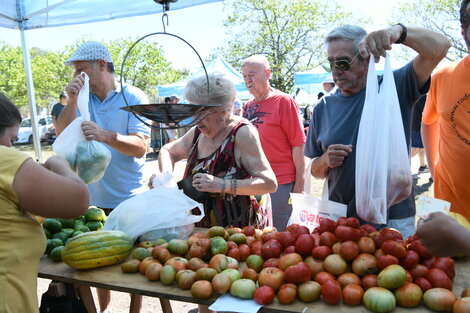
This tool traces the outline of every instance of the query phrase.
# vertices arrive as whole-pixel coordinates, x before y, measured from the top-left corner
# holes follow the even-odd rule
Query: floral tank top
[[[205,217],[195,226],[208,228],[215,225],[226,227],[243,227],[248,225],[252,225],[261,229],[268,225],[265,217],[267,214],[259,205],[257,198],[261,199],[261,197],[238,195],[234,197],[230,194],[213,193],[203,202]],[[216,177],[230,180],[233,179],[241,180],[251,177],[245,168],[237,166],[235,158],[235,136],[239,128],[249,124],[246,122],[239,122],[227,136],[223,143],[212,154],[205,158],[197,159],[197,149],[200,133],[196,127],[192,148],[189,154],[184,175],[185,178],[200,170]]]

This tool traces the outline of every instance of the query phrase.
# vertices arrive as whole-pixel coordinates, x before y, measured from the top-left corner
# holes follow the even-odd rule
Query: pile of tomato
[[[370,225],[361,225],[356,218],[341,218],[337,221],[321,219],[317,228],[311,234],[307,227],[294,224],[289,226],[286,231],[280,232],[273,228],[261,230],[248,226],[242,229],[214,226],[205,233],[193,233],[188,240],[174,239],[169,242],[162,240],[143,242],[133,252],[130,259],[121,265],[123,272],[141,272],[151,281],[159,281],[166,285],[177,283],[180,288],[190,290],[194,297],[208,299],[215,293],[221,294],[228,293],[243,299],[253,299],[262,305],[272,303],[276,297],[279,303],[288,304],[298,299],[307,303],[321,299],[331,305],[342,303],[352,306],[364,304],[372,312],[392,312],[398,304],[403,307],[414,307],[423,303],[432,310],[460,313],[470,311],[470,288],[464,288],[460,299],[452,292],[452,282],[455,277],[455,261],[449,257],[437,257],[421,244],[416,235],[405,239],[396,229],[386,228],[379,231]]]

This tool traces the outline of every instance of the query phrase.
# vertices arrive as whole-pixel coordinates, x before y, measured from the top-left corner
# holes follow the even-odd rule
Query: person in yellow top
[[[468,88],[470,81],[470,54],[464,58],[440,69],[433,74],[429,91],[422,118],[421,132],[429,168],[434,181],[434,197],[451,202],[451,211],[462,215],[470,221],[470,185],[468,181],[470,174],[469,160],[470,156],[470,94]],[[461,33],[468,49],[470,52],[470,0],[464,0],[461,4],[460,13]]]
[[[86,185],[70,168],[66,160],[60,157],[54,156],[50,158],[43,164],[38,164],[27,155],[13,148],[12,144],[16,139],[21,121],[21,116],[17,108],[4,94],[0,92],[0,243],[0,313],[39,312],[37,297],[37,277],[39,261],[46,248],[46,239],[41,226],[34,216],[70,218],[78,217],[87,210],[89,202],[89,197]]]

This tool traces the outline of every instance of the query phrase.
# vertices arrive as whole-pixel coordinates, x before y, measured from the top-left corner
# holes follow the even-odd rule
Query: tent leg
[[[40,140],[38,132],[38,121],[36,107],[34,92],[34,88],[30,58],[30,54],[25,31],[21,23],[20,25],[20,30],[22,43],[22,47],[26,77],[27,86],[28,94],[28,102],[29,104],[32,124],[33,140],[36,157],[38,162],[42,163],[42,156],[41,149]]]

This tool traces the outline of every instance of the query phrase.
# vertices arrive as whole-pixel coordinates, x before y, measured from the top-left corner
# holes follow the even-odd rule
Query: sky
[[[96,23],[38,29],[26,31],[29,47],[37,47],[49,50],[60,50],[66,45],[71,45],[81,38],[106,42],[117,38],[128,37],[136,39],[151,33],[163,31],[161,13],[147,16],[128,18]],[[169,21],[166,31],[181,37],[190,43],[198,52],[203,60],[212,53],[213,49],[223,44],[225,36],[225,31],[222,24],[227,12],[223,10],[223,2],[218,2],[172,11],[168,11]],[[399,0],[337,0],[347,10],[354,10],[355,14],[359,14],[369,18],[379,27],[386,26],[391,7]],[[181,41],[167,36],[150,36],[148,39],[157,41],[163,45],[166,58],[172,63],[175,68],[197,68],[201,65],[195,53]],[[20,31],[0,28],[0,39],[15,46],[21,46]]]

